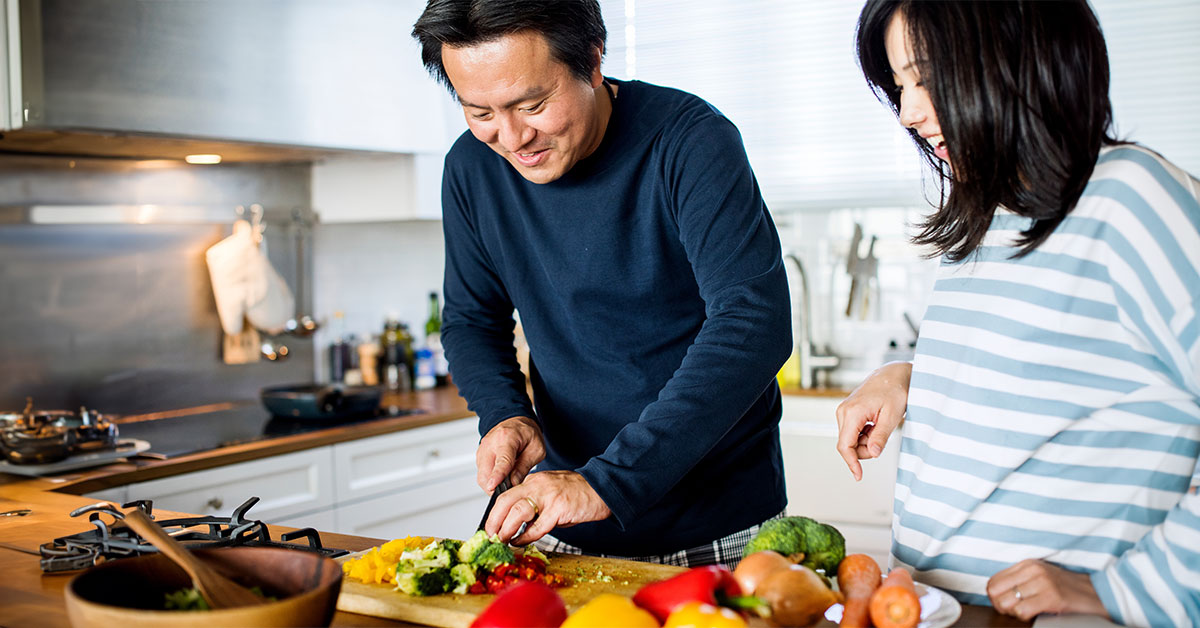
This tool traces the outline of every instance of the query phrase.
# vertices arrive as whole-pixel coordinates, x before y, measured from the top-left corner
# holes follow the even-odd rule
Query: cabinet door
[[[334,445],[333,449],[337,502],[343,504],[433,482],[449,476],[470,477],[474,487],[475,453],[478,444],[477,419],[472,417]]]
[[[393,539],[411,535],[466,539],[474,533],[488,501],[488,496],[484,494],[475,482],[474,470],[467,473],[461,472],[434,482],[424,484],[348,505],[342,505],[335,511],[336,523],[335,531],[339,533],[386,539]]]
[[[128,487],[128,500],[151,499],[155,508],[198,514],[227,516],[248,498],[256,496],[262,500],[248,513],[248,518],[276,522],[300,513],[331,508],[333,501],[332,453],[329,447],[314,449],[241,463],[134,484]]]

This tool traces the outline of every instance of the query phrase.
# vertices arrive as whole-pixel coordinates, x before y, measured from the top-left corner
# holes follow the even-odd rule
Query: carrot
[[[871,618],[877,628],[913,628],[920,622],[920,606],[911,575],[901,567],[891,571],[872,595],[869,604],[869,610]]]
[[[856,628],[866,628],[871,625],[869,614],[869,601],[872,594],[881,584],[881,571],[877,563],[870,557],[864,554],[852,554],[846,556],[840,564],[837,573],[838,586],[845,598],[840,626]]]

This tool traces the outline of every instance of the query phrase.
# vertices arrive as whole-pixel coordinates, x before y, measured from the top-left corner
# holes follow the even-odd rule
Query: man
[[[485,528],[518,545],[540,540],[543,549],[629,557],[688,565],[736,561],[758,523],[781,513],[786,503],[778,428],[781,406],[774,376],[791,350],[790,309],[779,241],[734,126],[703,100],[675,90],[602,77],[605,27],[596,0],[431,0],[414,28],[427,68],[457,95],[469,128],[447,154],[442,185],[446,259],[443,341],[454,380],[481,422],[477,481],[490,493],[507,477],[517,486],[499,496]],[[513,349],[514,309],[518,311],[531,352],[530,375],[535,404],[531,403]]]

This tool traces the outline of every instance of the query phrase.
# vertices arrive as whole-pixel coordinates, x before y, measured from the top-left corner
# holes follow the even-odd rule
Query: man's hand
[[[532,473],[523,482],[498,496],[484,528],[489,534],[496,533],[503,540],[516,545],[525,545],[537,540],[557,527],[567,527],[581,523],[605,519],[611,515],[611,511],[583,476],[573,471],[556,470]],[[528,524],[525,530],[518,538],[513,538],[524,524]]]
[[[484,491],[490,495],[506,476],[514,485],[521,483],[532,468],[544,459],[546,451],[541,430],[537,423],[529,417],[519,416],[504,420],[491,429],[482,439],[476,453],[477,475],[477,482]]]
[[[862,467],[859,460],[879,457],[890,435],[900,423],[905,414],[912,364],[907,362],[891,362],[873,371],[838,407],[836,413],[839,434],[836,448],[845,461],[856,481],[862,479]]]
[[[997,611],[1004,614],[1016,616],[1027,622],[1042,613],[1063,614],[1088,614],[1109,618],[1107,611],[1094,589],[1089,574],[1069,571],[1041,560],[1027,559],[997,573],[990,578],[987,585],[987,593]]]

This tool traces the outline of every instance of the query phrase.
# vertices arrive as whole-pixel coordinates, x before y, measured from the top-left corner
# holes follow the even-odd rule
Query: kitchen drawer
[[[465,539],[475,532],[489,498],[475,483],[474,468],[469,472],[460,472],[437,481],[416,486],[352,504],[342,504],[336,511],[336,532],[346,534],[385,539],[392,539],[412,535]]]
[[[413,486],[426,484],[446,476],[468,474],[473,479],[475,475],[475,453],[478,443],[477,418],[472,417],[334,445],[333,450],[337,501],[342,504]]]
[[[299,513],[331,507],[334,501],[331,448],[323,447],[134,484],[128,486],[128,499],[152,499],[154,508],[206,515],[230,515],[236,507],[253,495],[261,499],[249,512],[248,518],[272,522],[280,521]]]

